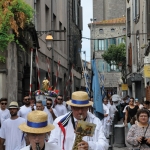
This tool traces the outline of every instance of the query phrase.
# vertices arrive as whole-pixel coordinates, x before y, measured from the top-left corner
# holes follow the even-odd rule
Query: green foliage
[[[119,65],[117,64],[121,63],[123,68],[125,68],[126,60],[126,48],[124,43],[122,43],[118,45],[110,45],[110,46],[107,51],[104,52],[104,54],[102,54],[103,59],[109,64],[112,65],[112,64],[115,65]]]
[[[24,29],[24,27],[30,23],[31,23],[33,15],[33,9],[23,0],[1,0],[0,3],[0,50],[1,52],[5,52],[7,49],[8,44],[13,41],[17,43],[23,50],[23,46],[18,42],[17,38],[19,38],[19,32],[18,30],[19,28]],[[4,56],[0,56],[0,62],[5,62]]]

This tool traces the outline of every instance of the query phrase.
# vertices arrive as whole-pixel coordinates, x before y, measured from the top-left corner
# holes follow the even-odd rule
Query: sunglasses
[[[47,103],[47,105],[52,105],[52,103]]]
[[[1,105],[7,105],[7,103],[1,103]]]
[[[26,98],[28,99],[23,99],[26,100],[30,100],[30,98]]]
[[[58,100],[64,100],[62,98],[58,98]]]

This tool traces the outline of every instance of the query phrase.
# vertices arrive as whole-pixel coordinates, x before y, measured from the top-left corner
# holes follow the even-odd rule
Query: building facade
[[[92,49],[91,56],[94,52],[98,70],[100,74],[104,75],[104,86],[106,91],[109,92],[111,91],[112,94],[117,93],[115,94],[119,94],[121,93],[120,88],[121,74],[118,68],[118,66],[114,65],[110,65],[106,63],[102,57],[102,54],[108,49],[110,45],[114,44],[117,45],[121,43],[124,43],[124,39],[126,31],[125,22],[125,17],[121,17],[123,18],[117,18],[109,20],[98,21],[91,24],[89,24],[89,26],[91,30],[91,38],[95,40],[91,42],[91,51]]]
[[[78,1],[74,0],[75,1],[70,0],[58,1],[53,0],[49,1],[45,0],[24,0],[34,9],[33,24],[28,27],[21,32],[20,42],[26,51],[22,51],[15,43],[11,43],[8,47],[9,51],[7,55],[7,64],[0,64],[0,80],[2,81],[3,85],[0,86],[1,91],[0,93],[0,97],[7,97],[10,101],[14,100],[18,101],[21,106],[22,100],[24,96],[29,94],[30,85],[30,81],[31,63],[32,65],[32,92],[42,88],[42,81],[49,76],[50,84],[53,88],[58,89],[60,94],[68,96],[72,91],[80,89],[81,71],[81,61],[78,50],[81,48],[81,44],[82,18],[82,8],[79,0]],[[52,44],[51,48],[47,47],[46,42],[46,36],[51,34],[53,38]],[[33,50],[32,63],[31,61],[31,50]],[[38,66],[38,72],[37,69],[37,64]]]
[[[102,55],[109,47],[112,44],[118,45],[119,44],[125,41],[124,40],[124,39],[126,32],[125,16],[126,12],[125,14],[126,5],[125,7],[126,2],[121,0],[94,0],[93,3],[93,18],[91,24],[89,24],[90,31],[91,35],[91,46],[91,59],[93,59],[93,52],[95,55],[95,57],[98,70],[101,78],[101,75],[105,76],[104,77],[102,84],[104,84],[105,90],[108,93],[114,94],[115,93],[121,95],[121,90],[120,86],[121,82],[121,74],[117,66],[108,64],[103,60]]]
[[[96,21],[108,20],[116,18],[121,18],[119,17],[125,16],[126,9],[125,11],[125,9],[126,1],[120,0],[93,0],[93,18],[95,18],[98,20]]]
[[[127,30],[126,35],[127,51],[126,49],[127,59],[127,78],[129,90],[129,95],[139,99],[140,101],[144,100],[145,96],[145,88],[146,84],[149,80],[149,78],[144,77],[144,67],[145,65],[149,65],[150,61],[149,60],[149,33],[150,29],[148,23],[149,25],[150,15],[149,17],[150,8],[149,10],[150,2],[147,0],[129,0],[131,1],[126,1],[126,18],[127,16],[126,26]]]

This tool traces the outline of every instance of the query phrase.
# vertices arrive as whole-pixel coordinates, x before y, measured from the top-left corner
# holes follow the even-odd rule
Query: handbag
[[[130,123],[131,125],[135,124],[136,118],[135,116],[130,119]]]

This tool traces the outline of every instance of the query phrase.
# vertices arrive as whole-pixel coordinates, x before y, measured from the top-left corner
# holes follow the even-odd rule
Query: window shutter
[[[132,44],[130,42],[128,49],[128,65],[130,68],[130,72],[132,68]]]
[[[98,45],[98,40],[94,40],[94,47],[95,51],[96,51],[100,50],[98,49],[99,45],[98,47],[99,43]]]
[[[82,7],[80,5],[79,10],[79,29],[82,30],[83,30],[83,16]]]
[[[136,8],[135,10],[136,6],[135,8],[136,1],[135,3],[136,0],[133,0],[133,21],[135,21],[136,17],[136,13],[135,15],[136,12]]]
[[[130,19],[131,21],[130,14],[130,8],[127,8],[127,36],[130,37],[131,35],[131,22]]]
[[[147,39],[150,40],[150,0],[147,0]]]

